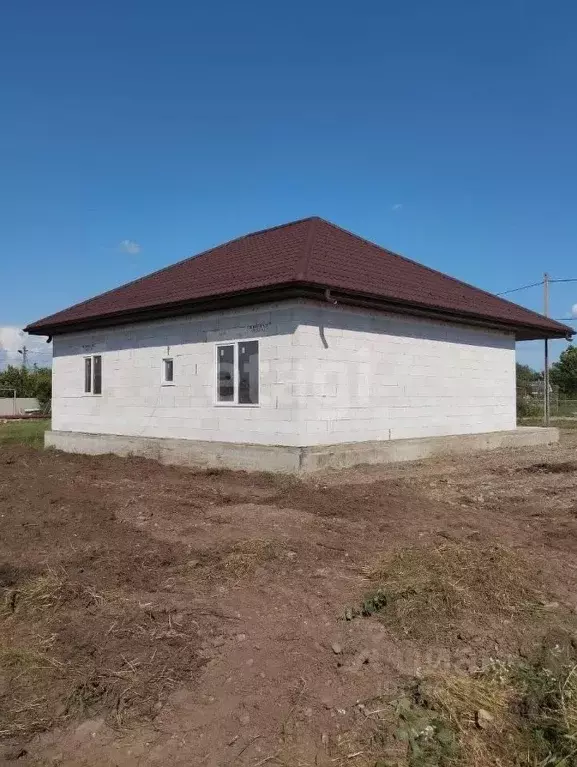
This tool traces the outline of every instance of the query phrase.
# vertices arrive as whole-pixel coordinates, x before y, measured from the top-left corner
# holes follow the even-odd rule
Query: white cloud
[[[5,326],[0,328],[0,371],[9,365],[22,365],[22,355],[18,352],[25,344],[27,351],[27,365],[31,367],[32,365],[36,364],[40,366],[51,366],[52,345],[46,343],[45,337],[30,336],[17,327]]]
[[[135,255],[140,253],[141,249],[141,245],[135,241],[128,239],[124,239],[119,244],[119,249],[123,252],[131,255]]]
[[[571,314],[573,318],[577,318],[577,303],[573,305],[571,310]]]
[[[396,212],[400,211],[403,208],[403,204],[401,203],[396,203],[391,207],[391,211]]]

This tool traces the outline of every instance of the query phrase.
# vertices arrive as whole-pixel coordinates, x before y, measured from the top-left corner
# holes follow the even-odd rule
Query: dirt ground
[[[362,744],[381,702],[418,674],[445,666],[471,668],[491,657],[517,653],[543,631],[543,621],[519,618],[494,609],[453,616],[447,625],[392,624],[357,612],[371,586],[371,568],[400,552],[426,552],[456,545],[460,552],[487,551],[489,560],[500,545],[520,560],[542,610],[577,610],[577,431],[564,433],[559,445],[326,473],[304,480],[238,472],[197,472],[137,459],[75,456],[16,446],[0,448],[0,583],[4,596],[0,657],[5,659],[0,676],[0,761],[7,764],[142,767],[161,765],[354,765],[375,765],[375,760]],[[485,590],[488,606],[495,593],[488,569]]]

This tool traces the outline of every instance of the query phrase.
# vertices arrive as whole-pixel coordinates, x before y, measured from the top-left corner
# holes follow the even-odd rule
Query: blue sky
[[[80,3],[69,0],[25,0],[4,5],[0,27],[0,160],[0,242],[2,291],[0,326],[18,326],[242,233],[312,214],[321,215],[403,254],[494,292],[539,280],[544,269],[556,277],[577,277],[577,40],[577,6],[568,0],[491,0],[481,3],[452,0],[389,2],[248,2],[192,3],[188,0]],[[567,317],[577,300],[577,283],[552,288],[552,315]],[[520,360],[540,365],[540,344],[520,345]],[[542,308],[539,289],[511,295],[532,308]]]

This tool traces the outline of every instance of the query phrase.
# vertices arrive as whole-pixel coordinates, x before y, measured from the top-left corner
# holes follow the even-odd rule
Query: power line
[[[495,294],[495,295],[500,296],[506,295],[512,293],[543,285],[544,281],[537,282],[522,286]],[[547,281],[550,283],[570,283],[577,282],[577,278],[550,279],[551,278]]]
[[[500,296],[519,291],[534,287],[543,285],[543,281],[539,281],[539,282],[534,283],[527,285],[526,285],[509,290],[499,293],[495,295]]]

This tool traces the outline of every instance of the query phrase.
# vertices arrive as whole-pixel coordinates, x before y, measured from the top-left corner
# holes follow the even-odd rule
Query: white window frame
[[[84,396],[102,396],[103,385],[102,376],[102,353],[97,354],[83,355],[83,365],[84,363],[83,372],[83,392]],[[94,358],[100,358],[100,392],[96,393],[94,391],[95,369],[95,365]],[[86,360],[90,360],[91,365],[90,374],[90,390],[86,391]]]
[[[174,357],[170,356],[162,357],[161,366],[161,385],[166,386],[175,386],[175,379],[174,381],[175,374]],[[166,364],[169,360],[172,364],[172,380],[166,380]]]
[[[215,369],[214,372],[214,402],[215,406],[222,407],[249,408],[260,408],[262,398],[261,383],[261,338],[249,338],[230,341],[219,341],[215,343],[214,352]],[[259,361],[257,373],[258,381],[258,403],[238,403],[239,378],[240,379],[238,368],[238,348],[241,343],[258,342],[258,355]],[[218,372],[218,351],[220,347],[233,346],[233,359],[234,381],[233,391],[234,397],[233,401],[227,402],[218,400],[219,387]]]

